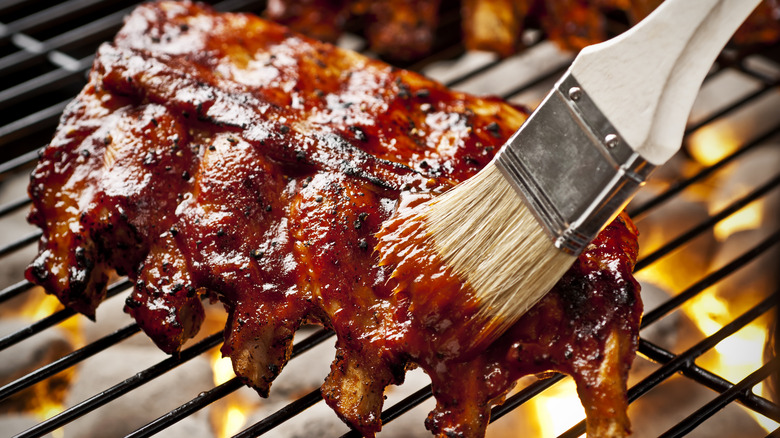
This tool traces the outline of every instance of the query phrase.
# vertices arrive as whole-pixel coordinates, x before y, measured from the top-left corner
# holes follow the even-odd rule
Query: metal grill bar
[[[140,428],[125,438],[138,438],[150,436],[174,424],[189,415],[222,398],[244,386],[240,379],[235,377],[209,391],[205,392],[188,402]],[[335,333],[327,329],[323,328],[294,345],[290,360],[318,345],[328,339],[332,337]]]
[[[705,385],[718,392],[725,392],[734,385],[732,383],[692,363],[681,371],[684,375],[701,384]],[[746,406],[771,418],[777,416],[777,405],[751,392],[745,394],[741,401]],[[667,364],[676,357],[674,354],[645,340],[640,340],[640,352],[650,358],[660,363]]]
[[[43,28],[49,27],[54,25],[85,14],[100,4],[105,3],[101,0],[73,0],[46,9],[5,25],[4,29],[0,29],[0,42],[3,42],[18,33],[30,33]]]
[[[123,19],[133,8],[127,8],[94,21],[53,38],[40,43],[39,50],[15,52],[0,59],[0,75],[6,75],[19,71],[46,60],[50,52],[66,50],[76,44],[81,44],[99,42],[110,38],[120,27]]]
[[[710,166],[704,168],[697,173],[679,182],[673,184],[665,191],[659,195],[636,207],[629,208],[628,212],[629,216],[638,220],[642,218],[650,211],[658,207],[695,183],[699,182],[705,178],[710,176],[716,171],[721,169],[726,165],[732,162],[749,151],[759,146],[780,132],[780,125],[770,131],[747,143],[742,147],[718,161]]]
[[[24,101],[34,98],[52,90],[62,87],[71,83],[83,82],[85,73],[91,65],[95,56],[90,56],[76,61],[75,69],[58,69],[34,78],[7,89],[0,92],[0,109],[5,109]]]
[[[8,300],[17,296],[33,287],[33,285],[25,280],[22,280],[0,291],[0,304]]]
[[[705,231],[713,227],[719,222],[754,201],[765,195],[770,191],[780,186],[780,175],[778,175],[746,195],[740,198],[719,212],[713,215],[707,220],[672,240],[660,248],[637,262],[635,270],[639,271],[680,247]]]
[[[31,204],[29,197],[24,197],[5,205],[0,206],[0,217],[4,216],[19,210]]]
[[[204,353],[222,342],[224,334],[220,331],[206,338],[192,346],[181,351],[178,356],[172,356],[156,364],[112,387],[52,417],[17,435],[17,438],[30,438],[49,433],[66,424],[131,391],[188,361]]]
[[[5,399],[20,391],[21,391],[78,363],[114,345],[140,331],[140,328],[135,322],[109,335],[95,341],[78,350],[66,355],[59,359],[9,383],[0,388],[0,401]]]
[[[59,323],[72,316],[76,315],[76,312],[70,309],[62,309],[32,324],[28,327],[0,338],[0,351],[5,349]],[[108,287],[106,298],[110,298],[127,289],[130,285],[129,281],[125,280],[114,284]]]
[[[319,388],[312,391],[306,395],[294,401],[267,417],[244,430],[234,435],[233,438],[252,438],[263,434],[271,430],[284,422],[297,415],[322,400],[322,395]]]
[[[3,126],[0,126],[0,147],[1,147],[42,130],[48,130],[55,126],[70,99],[60,102]]]
[[[0,163],[0,175],[3,175],[12,171],[14,171],[37,160],[38,155],[42,148],[34,151],[28,152],[24,154],[2,163]]]
[[[35,232],[31,234],[7,245],[0,247],[0,257],[4,256],[21,248],[27,245],[38,241],[42,233],[38,232]]]
[[[691,431],[732,401],[738,399],[740,395],[749,391],[755,385],[767,378],[770,374],[778,365],[778,358],[775,358],[723,393],[684,420],[678,423],[672,428],[660,437],[675,437],[682,436]]]
[[[764,95],[767,91],[780,85],[780,81],[775,81],[775,82],[767,84],[766,83],[758,90],[740,99],[728,107],[714,113],[708,117],[698,122],[687,127],[685,133],[690,134],[726,115],[736,109],[741,108],[760,97]]]
[[[780,231],[778,231],[768,237],[758,245],[719,269],[713,272],[683,291],[673,297],[655,309],[643,315],[642,328],[646,327],[659,319],[675,310],[684,303],[689,300],[694,296],[723,279],[759,256],[771,247],[780,242]]]

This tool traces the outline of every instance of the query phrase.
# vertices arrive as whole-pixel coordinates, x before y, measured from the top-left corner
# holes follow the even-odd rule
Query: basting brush
[[[484,327],[479,336],[493,340],[518,319],[553,287],[598,232],[616,217],[653,170],[679,150],[687,118],[703,80],[724,45],[761,0],[667,0],[648,17],[618,37],[582,50],[565,74],[521,128],[506,143],[491,163],[475,176],[426,204],[412,221],[421,221],[428,236],[426,241],[456,275],[473,289],[479,304],[477,318]]]

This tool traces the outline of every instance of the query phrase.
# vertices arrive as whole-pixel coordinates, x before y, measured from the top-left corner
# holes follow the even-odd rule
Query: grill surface
[[[29,172],[38,151],[50,138],[65,104],[81,89],[98,43],[110,39],[121,25],[123,16],[133,7],[131,1],[79,0],[56,2],[7,0],[0,4],[0,145],[0,183],[16,174]],[[695,361],[723,340],[766,313],[776,311],[777,289],[773,297],[767,298],[683,352],[673,352],[642,338],[638,349],[641,356],[657,365],[653,371],[630,387],[629,396],[632,403],[677,374],[712,390],[713,397],[665,433],[668,437],[686,435],[725,406],[735,402],[780,423],[780,406],[753,393],[753,387],[768,378],[778,367],[778,358],[770,358],[739,382],[729,382],[713,371],[700,367]],[[538,100],[571,61],[570,55],[557,52],[533,30],[526,35],[531,48],[521,56],[502,61],[488,56],[469,55],[443,67],[435,62],[461,55],[462,48],[455,40],[442,39],[434,56],[407,67],[424,72],[452,87],[480,93],[488,92],[526,103]],[[712,81],[727,72],[750,78],[758,84],[756,89],[736,98],[692,122],[686,133],[691,136],[778,92],[778,70],[768,70],[754,60],[758,57],[778,64],[780,49],[775,45],[749,57],[725,52],[707,80]],[[42,436],[144,385],[184,363],[213,349],[223,341],[219,331],[184,349],[179,356],[168,358],[135,375],[115,377],[121,382],[21,433],[20,437]],[[641,222],[644,217],[663,211],[667,203],[772,139],[777,143],[780,135],[780,107],[776,104],[768,109],[774,112],[774,124],[768,131],[758,132],[733,153],[631,206],[630,215]],[[734,254],[733,261],[699,279],[689,287],[672,292],[673,297],[654,308],[646,308],[642,329],[659,324],[688,301],[772,249],[777,250],[780,233],[776,223],[769,237],[742,254]],[[741,208],[778,190],[780,169],[741,198],[695,226],[670,239],[658,249],[640,259],[636,268],[639,273],[686,245]],[[120,343],[140,331],[136,324],[131,324],[0,388],[0,401]],[[235,378],[196,395],[191,401],[170,412],[159,412],[160,417],[129,435],[135,437],[150,436],[238,390],[242,385]],[[238,433],[237,438],[264,434],[322,400],[317,389]],[[0,356],[9,349],[70,318],[83,318],[68,310],[59,310],[20,330],[0,338]],[[530,384],[493,409],[493,422],[564,379],[560,374]],[[40,234],[34,231],[20,237],[0,230],[0,261],[34,245]],[[432,397],[429,385],[384,410],[382,422],[387,423]],[[15,298],[34,292],[19,270],[13,283],[0,285],[0,308]],[[0,206],[0,220],[20,214],[30,203],[22,191]],[[331,332],[321,329],[295,344],[292,360],[331,337]],[[262,6],[255,0],[234,0],[215,4],[219,10],[258,11]],[[456,11],[443,18],[441,34],[452,38],[459,24]],[[109,287],[109,297],[126,292],[130,284],[121,279]],[[561,436],[572,437],[584,434],[584,420]],[[508,69],[512,71],[511,80],[495,81],[495,76]],[[358,38],[355,47],[363,47]],[[780,434],[780,428],[769,435]]]

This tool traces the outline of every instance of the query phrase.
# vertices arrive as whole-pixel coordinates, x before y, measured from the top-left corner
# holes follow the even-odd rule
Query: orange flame
[[[537,421],[538,432],[537,437],[552,437],[559,436],[585,418],[585,412],[576,391],[576,386],[572,378],[566,378],[535,397],[528,402]]]
[[[216,405],[214,410],[218,412],[212,416],[217,438],[226,438],[232,436],[241,431],[246,422],[248,414],[253,406],[237,394],[231,394],[223,400],[223,403]],[[212,354],[211,361],[215,385],[220,385],[230,380],[235,377],[230,357],[222,357],[221,353],[218,349]]]

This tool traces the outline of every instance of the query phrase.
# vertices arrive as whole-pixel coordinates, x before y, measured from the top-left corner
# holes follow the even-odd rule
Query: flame
[[[32,297],[31,302],[22,309],[21,316],[34,320],[39,320],[49,316],[56,311],[62,308],[62,306],[58,300],[54,295],[42,294],[35,293],[37,294],[30,294]]]
[[[63,411],[63,405],[44,398],[40,398],[40,403],[32,413],[38,420],[43,421],[48,419],[58,414]],[[63,438],[65,437],[63,428],[59,428],[51,432],[50,435],[54,438]]]
[[[228,357],[222,357],[221,351],[217,350],[212,357],[212,368],[215,385],[220,385],[235,377],[235,374],[233,370],[231,359]]]
[[[739,231],[753,229],[759,227],[762,222],[764,207],[764,202],[760,200],[755,200],[718,223],[714,228],[715,237],[720,241],[724,241],[729,236]]]
[[[245,424],[249,413],[254,406],[245,400],[238,394],[229,394],[222,402],[214,407],[212,419],[214,424],[217,438],[225,438],[230,437],[241,431]],[[222,357],[221,353],[218,349],[213,352],[211,358],[211,362],[214,381],[215,385],[220,385],[230,380],[235,377],[232,365],[232,360],[228,357]]]
[[[536,419],[539,433],[534,436],[543,437],[554,437],[560,435],[585,418],[585,412],[576,391],[576,386],[572,378],[566,378],[529,401],[532,414]]]
[[[706,166],[714,164],[739,149],[742,142],[737,133],[729,124],[713,124],[700,128],[689,136],[688,150],[693,158],[698,162]]]
[[[36,292],[28,294],[28,300],[20,311],[19,316],[34,321],[38,321],[51,315],[64,307],[54,295],[45,294],[42,288],[37,288]],[[75,347],[78,348],[84,345],[84,340],[80,328],[80,322],[81,318],[75,318],[71,317],[66,319],[58,325],[67,335]]]
[[[228,405],[223,415],[223,423],[217,434],[218,438],[223,438],[230,437],[241,431],[246,422],[247,417],[246,406],[240,403],[235,403],[231,402]]]

